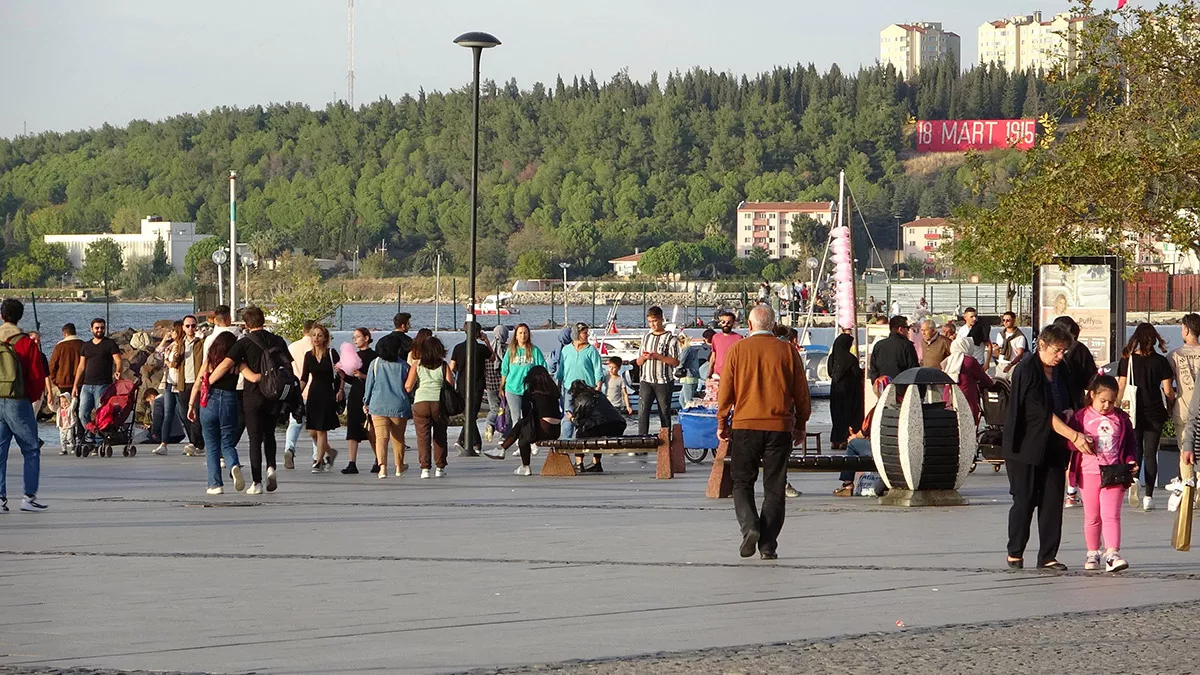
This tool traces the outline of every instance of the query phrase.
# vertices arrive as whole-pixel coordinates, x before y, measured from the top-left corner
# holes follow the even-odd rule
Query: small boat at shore
[[[497,315],[502,316],[519,315],[521,310],[511,304],[512,298],[512,293],[502,293],[498,295],[489,295],[476,307],[476,315]]]

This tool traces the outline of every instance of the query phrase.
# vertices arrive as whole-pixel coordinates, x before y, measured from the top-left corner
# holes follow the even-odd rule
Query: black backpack
[[[262,350],[258,369],[262,377],[257,384],[260,393],[264,399],[287,403],[299,398],[300,384],[294,373],[289,353],[278,340],[268,341],[257,338],[263,331],[253,331],[248,336]]]

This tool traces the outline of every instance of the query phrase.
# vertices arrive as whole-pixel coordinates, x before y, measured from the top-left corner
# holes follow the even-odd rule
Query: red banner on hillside
[[[947,152],[1004,148],[1030,149],[1034,146],[1036,135],[1036,119],[1016,119],[1010,120],[920,120],[916,124],[917,152]]]

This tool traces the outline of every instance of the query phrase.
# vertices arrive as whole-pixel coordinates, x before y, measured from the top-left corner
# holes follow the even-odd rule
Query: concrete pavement
[[[893,633],[961,624],[1012,622],[1067,613],[1112,611],[1200,600],[1200,556],[1170,549],[1171,513],[1125,510],[1124,552],[1132,568],[1119,576],[1083,574],[1082,510],[1067,510],[1062,558],[1073,570],[1065,575],[1003,570],[1007,491],[1005,475],[984,470],[968,478],[969,507],[916,510],[880,508],[870,499],[833,497],[835,474],[793,475],[804,496],[791,501],[777,563],[740,559],[732,502],[704,499],[708,462],[671,481],[655,481],[649,458],[608,457],[609,474],[562,479],[513,476],[517,462],[451,458],[447,477],[421,481],[414,452],[407,460],[414,469],[400,479],[281,471],[280,489],[274,494],[205,496],[204,460],[179,456],[91,459],[58,456],[47,446],[40,494],[52,509],[39,515],[14,512],[0,516],[0,598],[7,624],[0,632],[0,673],[68,668],[213,672],[453,672],[525,667],[577,659],[614,659],[573,672],[669,672],[673,658],[628,661],[638,655]],[[780,653],[773,647],[718,652],[717,672],[759,672],[739,659]],[[20,461],[9,461],[10,491],[19,493]]]

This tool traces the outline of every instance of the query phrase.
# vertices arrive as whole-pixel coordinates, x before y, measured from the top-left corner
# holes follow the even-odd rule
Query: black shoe
[[[354,462],[350,462],[341,472],[343,474],[358,474],[359,472]]]
[[[581,473],[605,473],[601,464],[597,462],[590,465],[585,468],[581,469]]]
[[[778,555],[774,552],[761,552],[760,556],[762,560],[778,560]]]
[[[1068,567],[1064,564],[1057,561],[1053,561],[1042,566],[1041,569],[1047,571],[1067,571]]]
[[[370,473],[373,474],[378,474],[380,470],[380,465],[376,463],[377,464],[373,464],[371,470],[370,468]]]
[[[1010,569],[1023,569],[1023,560],[1019,559],[1013,560],[1007,560],[1007,564]]]
[[[753,530],[744,535],[742,543],[739,551],[742,558],[749,558],[755,553],[760,536],[760,532]]]

